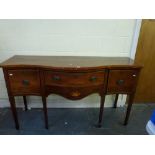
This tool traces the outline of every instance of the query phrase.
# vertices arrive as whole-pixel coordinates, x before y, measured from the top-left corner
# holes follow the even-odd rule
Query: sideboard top
[[[20,55],[16,55],[12,57],[5,61],[0,64],[1,67],[20,67],[25,66],[40,67],[44,67],[65,68],[89,68],[94,67],[117,66],[124,66],[136,67],[133,60],[129,58],[125,57],[103,57],[77,56],[36,56]]]

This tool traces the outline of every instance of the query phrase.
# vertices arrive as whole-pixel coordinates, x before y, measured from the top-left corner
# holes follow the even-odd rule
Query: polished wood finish
[[[72,70],[75,69],[76,71],[79,67],[81,69],[89,68],[87,67],[94,69],[97,67],[100,68],[105,68],[103,67],[108,66],[119,67],[121,64],[121,67],[129,67],[133,68],[138,66],[136,65],[135,67],[134,62],[132,59],[125,57],[97,57],[79,56],[37,56],[28,56],[16,55],[1,63],[0,67],[1,66],[6,67],[25,67],[29,66],[33,67],[50,68],[60,69],[60,68]]]
[[[47,96],[52,93],[54,93],[62,96],[69,99],[76,100],[81,99],[93,93],[97,93],[101,94],[105,89],[104,88],[105,74],[105,69],[102,69],[102,71],[93,71],[88,69],[87,72],[75,71],[77,72],[64,72],[62,68],[59,72],[46,71],[44,72],[45,80],[45,92],[46,96]]]
[[[114,108],[117,108],[117,105],[119,94],[116,94],[114,104]]]
[[[97,93],[101,97],[99,117],[98,126],[101,127],[102,123],[102,117],[104,109],[105,95],[108,94],[116,94],[115,106],[116,106],[119,93],[128,94],[130,99],[128,105],[127,112],[124,124],[127,124],[133,100],[133,96],[136,89],[137,82],[139,73],[141,66],[135,64],[131,59],[127,58],[121,58],[87,57],[71,57],[63,56],[65,57],[29,56],[15,56],[0,64],[3,68],[6,83],[12,111],[16,126],[17,129],[19,129],[19,125],[15,105],[14,96],[23,96],[25,107],[27,109],[26,95],[37,95],[42,97],[43,107],[45,122],[45,128],[49,129],[48,128],[48,121],[47,106],[46,97],[51,94],[57,94],[62,96],[68,99],[74,100],[78,100],[83,98],[93,93]]]
[[[9,78],[9,80],[11,91],[13,95],[21,95],[25,94],[25,95],[30,93],[39,94],[40,94],[40,83],[39,70],[33,69],[9,69],[7,73]]]
[[[83,98],[93,93],[97,93],[100,94],[103,90],[104,92],[102,84],[101,86],[95,86],[89,87],[91,86],[87,87],[86,86],[80,87],[74,87],[76,86],[70,87],[64,87],[56,86],[48,87],[48,86],[44,89],[46,89],[46,96],[47,96],[53,93],[53,94],[57,94],[62,96],[68,99],[74,100],[78,100]]]
[[[27,101],[26,96],[23,96],[24,105],[25,107],[25,111],[29,110],[28,109],[27,105]]]
[[[124,122],[124,125],[127,125],[128,123],[129,117],[131,110],[132,105],[134,98],[134,94],[132,94],[128,96],[128,103],[127,110]]]
[[[15,126],[17,130],[19,129],[19,125],[17,113],[15,104],[15,100],[13,95],[11,93],[10,85],[8,81],[9,81],[7,70],[8,69],[3,68],[4,76],[6,82],[7,92],[8,90],[8,95],[10,103],[12,114],[15,122]]]
[[[111,94],[112,93],[120,93],[124,94],[125,92],[125,94],[133,92],[135,89],[136,84],[139,72],[140,71],[135,69],[128,70],[128,69],[126,70],[110,70],[109,73],[108,84],[107,89],[107,93]]]
[[[13,116],[15,122],[15,126],[18,131],[19,128],[19,124],[18,117],[15,104],[15,100],[14,96],[9,96],[9,99],[10,103]]]
[[[134,102],[139,103],[154,103],[155,101],[155,60],[155,24],[154,20],[143,20],[142,22],[140,34],[138,43],[137,48],[135,59],[135,64],[143,66],[139,80],[138,85],[135,96]]]
[[[105,95],[104,93],[101,97],[100,107],[99,118],[98,127],[101,127],[102,125],[103,112],[104,108],[105,99]]]
[[[45,128],[48,129],[48,119],[47,110],[47,106],[46,97],[44,96],[42,96],[43,108],[44,112],[45,124]]]
[[[102,85],[104,81],[104,72],[105,72],[104,70],[96,72],[92,71],[86,72],[67,73],[63,73],[65,72],[62,70],[58,72],[46,71],[44,72],[45,76],[45,84],[49,86],[55,85],[60,86],[64,86],[68,85],[66,86],[71,86],[75,85],[80,86]]]

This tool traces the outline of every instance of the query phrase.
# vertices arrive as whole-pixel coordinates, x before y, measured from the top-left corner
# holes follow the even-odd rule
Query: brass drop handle
[[[95,82],[97,79],[97,77],[93,76],[91,78],[90,76],[90,81]]]
[[[117,85],[123,85],[124,84],[124,80],[119,80],[115,83],[117,83]]]
[[[52,77],[52,80],[57,81],[61,80],[60,79],[60,77],[56,75]]]
[[[30,84],[29,80],[23,80],[22,83],[23,85],[28,86]]]

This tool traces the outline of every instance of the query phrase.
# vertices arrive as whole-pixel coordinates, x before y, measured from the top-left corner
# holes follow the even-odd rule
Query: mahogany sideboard
[[[83,98],[93,93],[98,93],[101,98],[99,114],[99,118],[98,125],[100,127],[102,123],[102,118],[104,106],[105,98],[105,94],[116,94],[114,105],[115,109],[117,105],[118,94],[128,94],[128,103],[127,110],[124,122],[125,126],[128,122],[128,121],[132,105],[138,79],[141,67],[135,64],[130,58],[122,57],[96,57],[78,56],[74,57],[70,56],[24,56],[16,55],[7,60],[0,64],[3,69],[8,94],[12,112],[15,123],[16,129],[19,129],[19,125],[15,103],[14,96],[23,96],[24,106],[25,104],[25,110],[27,110],[27,104],[26,95],[32,95],[41,96],[42,98],[44,115],[45,119],[45,126],[48,130],[48,119],[46,97],[51,94],[57,94],[62,96],[68,99],[74,100],[78,100]]]

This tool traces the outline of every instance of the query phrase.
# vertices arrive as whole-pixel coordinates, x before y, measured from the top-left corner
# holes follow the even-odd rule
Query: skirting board
[[[47,107],[50,108],[95,108],[100,106],[100,97],[94,96],[92,95],[91,97],[87,97],[81,100],[74,101],[68,100],[62,97],[59,97],[53,96],[53,98],[47,98]],[[29,97],[28,95],[27,99],[28,103],[28,107],[29,109],[34,108],[42,108],[42,102],[41,97]],[[108,95],[107,97],[106,95],[105,106],[106,107],[112,107],[114,102],[114,96],[110,95]],[[0,99],[0,106],[1,108],[10,107],[9,100],[7,99]],[[16,107],[24,107],[24,106],[23,102],[22,97],[16,97]],[[118,100],[118,107],[124,106],[125,102],[125,97],[120,95],[119,99]]]

